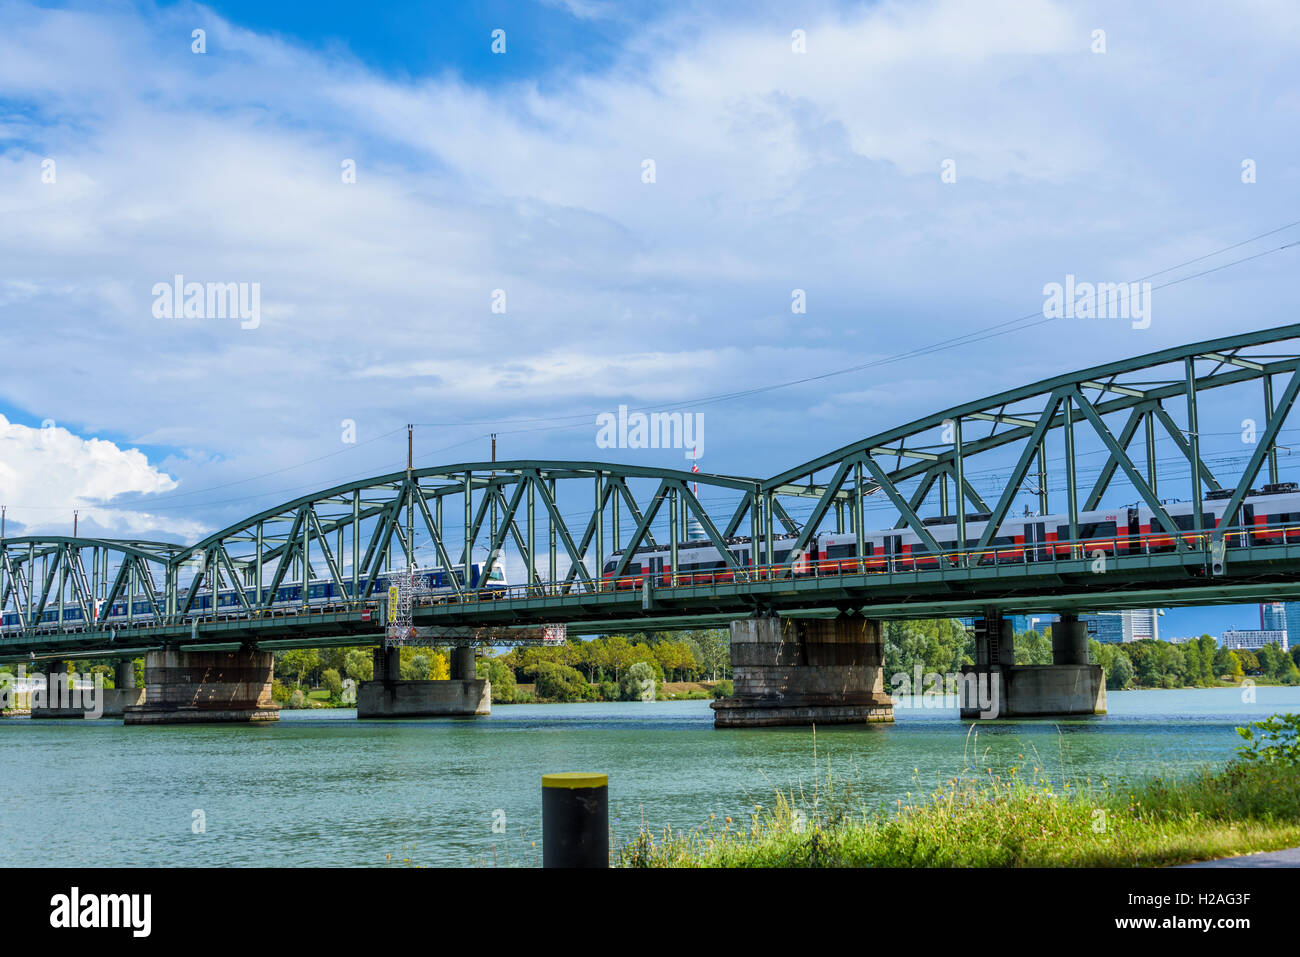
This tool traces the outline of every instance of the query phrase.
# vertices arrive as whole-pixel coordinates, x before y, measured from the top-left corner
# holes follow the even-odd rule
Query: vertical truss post
[[[355,603],[359,598],[359,568],[360,558],[359,554],[360,534],[360,490],[354,490],[352,502],[352,521],[351,525],[352,537],[352,555],[351,559],[352,573],[351,600]]]
[[[763,511],[762,518],[765,540],[765,553],[766,561],[769,566],[775,565],[774,548],[774,528],[773,499],[774,493],[768,490],[763,497]]]
[[[677,581],[678,557],[678,550],[680,507],[685,503],[679,501],[679,489],[674,487],[669,490],[670,498],[669,516],[670,524],[669,534],[670,540],[670,575],[669,580],[671,584],[675,585]]]
[[[538,577],[536,571],[536,534],[535,485],[534,481],[529,475],[520,479],[528,483],[527,490],[527,539],[526,537],[528,573],[530,585]]]
[[[946,517],[950,516],[950,505],[948,483],[948,476],[946,470],[940,474],[940,498],[941,516]]]
[[[854,471],[854,495],[852,505],[852,518],[856,539],[856,554],[861,565],[861,570],[866,571],[865,558],[865,539],[863,489],[863,468],[861,460],[855,462]]]
[[[1195,357],[1186,357],[1185,362],[1188,427],[1189,433],[1191,473],[1192,479],[1193,529],[1202,530],[1203,511],[1202,507],[1201,466],[1199,451],[1199,436],[1195,380]]]
[[[553,508],[548,510],[547,528],[548,526],[549,578],[553,588],[558,576],[557,563],[557,536],[556,515],[558,511],[558,504],[556,498],[556,481],[555,477],[549,477],[543,490],[545,494],[549,496],[549,501]]]
[[[751,572],[754,578],[758,577],[757,569],[763,565],[771,563],[771,555],[761,556],[762,538],[762,524],[761,495],[757,486],[749,493],[750,501]]]
[[[959,415],[954,421],[954,462],[955,472],[954,479],[957,510],[957,548],[966,549],[966,497],[964,493],[964,467],[962,422]],[[963,553],[963,564],[969,558]]]
[[[595,522],[594,526],[596,559],[595,578],[595,586],[598,591],[602,588],[603,582],[604,548],[604,519],[602,477],[601,471],[597,469],[594,475],[594,510]]]
[[[473,536],[472,493],[472,472],[466,471],[463,482],[464,508],[464,556],[463,563],[464,585],[467,589],[471,587],[471,575]]]
[[[1271,423],[1274,413],[1274,406],[1271,374],[1263,374],[1262,379],[1264,392],[1265,410],[1265,426]],[[1269,480],[1271,484],[1279,483],[1276,445],[1271,444],[1268,455],[1269,463]]]
[[[1071,544],[1070,553],[1071,557],[1075,557],[1078,537],[1078,506],[1073,419],[1074,401],[1072,395],[1067,394],[1064,398],[1064,436],[1066,467],[1068,519]]]

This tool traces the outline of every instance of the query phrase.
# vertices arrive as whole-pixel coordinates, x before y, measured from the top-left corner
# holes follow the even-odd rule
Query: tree
[[[1113,651],[1111,669],[1107,674],[1107,688],[1113,690],[1124,690],[1132,680],[1134,675],[1133,665],[1123,648],[1115,647]]]
[[[632,653],[632,647],[625,636],[613,635],[605,638],[605,658],[608,665],[614,672],[614,679],[618,683],[622,670],[635,660]]]
[[[476,673],[479,678],[485,678],[490,682],[492,703],[510,703],[514,701],[516,696],[516,680],[513,672],[500,658],[480,658],[476,667]]]
[[[409,671],[402,677],[412,680],[428,680],[430,672],[430,665],[428,657],[423,654],[413,655],[408,667]]]
[[[344,659],[343,673],[349,678],[357,682],[373,680],[373,657],[367,650],[355,649],[348,652]]]
[[[1236,652],[1230,650],[1227,654],[1227,661],[1228,667],[1227,674],[1234,678],[1239,678],[1243,676],[1244,672],[1240,657]]]
[[[281,653],[280,660],[288,673],[295,676],[295,688],[300,690],[304,676],[320,666],[320,656],[317,649],[295,649]]]
[[[729,631],[722,629],[708,629],[692,633],[700,652],[699,660],[704,671],[709,672],[711,680],[716,681],[727,676],[730,669],[730,644]]]
[[[587,695],[588,684],[582,674],[572,667],[551,662],[541,662],[536,667],[536,691],[538,696],[559,701],[572,701],[584,699]]]
[[[1203,670],[1199,641],[1193,640],[1181,645],[1185,661],[1185,683],[1194,687],[1204,684],[1202,676]]]
[[[340,698],[342,693],[342,679],[338,670],[334,668],[328,668],[322,672],[322,684],[328,691],[331,699]]]
[[[631,701],[655,701],[657,689],[654,671],[646,661],[637,661],[628,667],[620,683],[620,696],[622,700]]]
[[[1014,637],[1015,660],[1016,664],[1031,665],[1049,665],[1053,663],[1053,650],[1050,636],[1031,630],[1019,634]]]
[[[1198,640],[1201,663],[1201,675],[1204,685],[1211,686],[1216,684],[1215,658],[1217,647],[1215,640],[1209,634],[1202,634]]]

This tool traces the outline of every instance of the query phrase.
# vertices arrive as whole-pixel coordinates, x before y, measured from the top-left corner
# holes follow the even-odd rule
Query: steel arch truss
[[[1060,376],[956,407],[870,437],[775,476],[762,485],[767,563],[771,565],[772,539],[778,523],[797,540],[788,563],[794,565],[819,529],[858,533],[858,555],[862,555],[867,504],[886,499],[894,517],[876,528],[910,528],[931,553],[944,554],[922,517],[947,516],[957,525],[958,547],[987,548],[1018,497],[1027,493],[1037,500],[1038,514],[1059,513],[1068,517],[1072,540],[1078,540],[1079,513],[1096,509],[1119,477],[1166,530],[1176,530],[1159,494],[1180,481],[1194,503],[1194,530],[1200,530],[1204,493],[1225,488],[1202,457],[1200,424],[1229,385],[1253,389],[1260,422],[1245,463],[1214,536],[1220,538],[1236,519],[1243,500],[1267,464],[1269,482],[1278,483],[1278,435],[1300,392],[1300,324],[1161,351]],[[1089,488],[1080,483],[1080,446],[1089,443],[1106,457]],[[986,501],[970,480],[976,468],[992,460],[1002,472]],[[966,538],[966,521],[974,511],[985,524],[979,539]],[[1155,447],[1164,440],[1174,447],[1173,461],[1160,459]],[[1063,502],[1049,497],[1049,485],[1062,479]],[[1139,455],[1131,447],[1140,434],[1145,447]]]
[[[623,574],[636,547],[656,544],[655,527],[665,534],[676,563],[675,544],[689,517],[698,520],[710,539],[724,547],[758,497],[759,480],[680,471],[577,462],[503,461],[411,470],[341,486],[270,509],[176,552],[169,565],[168,614],[185,617],[193,614],[200,595],[228,592],[242,614],[263,614],[284,601],[279,595],[282,585],[303,585],[302,602],[307,604],[306,584],[322,579],[332,582],[343,603],[355,605],[374,597],[376,580],[387,570],[413,564],[440,572],[458,598],[473,584],[462,571],[466,563],[497,564],[510,552],[517,557],[533,590],[561,594],[598,589],[604,555],[621,551],[616,575]],[[694,490],[698,485],[738,502],[720,528]]]
[[[128,607],[125,621],[132,624],[162,624],[165,614],[164,587],[171,558],[184,546],[155,542],[60,537],[26,537],[5,538],[0,549],[0,611],[17,617],[17,623],[25,633],[40,629],[42,616],[57,609],[57,621],[47,627],[61,630],[93,628],[100,610],[122,600]],[[79,625],[71,626],[64,619],[68,608],[79,610]],[[147,604],[147,610],[136,610],[141,603]]]

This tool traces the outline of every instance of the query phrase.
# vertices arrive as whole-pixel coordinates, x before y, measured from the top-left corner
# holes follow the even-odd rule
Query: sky
[[[619,406],[703,413],[702,470],[762,477],[937,409],[1065,371],[1179,344],[1293,322],[1298,248],[1269,252],[1299,237],[1300,179],[1300,8],[1291,2],[1193,3],[659,3],[162,3],[0,3],[0,495],[10,533],[70,531],[74,509],[83,533],[188,540],[293,496],[403,466],[406,423],[414,422],[417,465],[486,460],[493,431],[501,458],[594,459],[683,467],[683,450],[598,449],[594,420]],[[1008,326],[1002,335],[853,373],[723,401],[699,401],[884,359],[1041,311],[1047,282],[1133,280],[1215,252],[1161,281],[1265,254],[1158,291],[1147,328],[1109,319]],[[256,319],[159,315],[159,292],[179,275],[187,282],[257,284]],[[1170,611],[1161,630],[1178,634],[1251,622],[1254,609]]]

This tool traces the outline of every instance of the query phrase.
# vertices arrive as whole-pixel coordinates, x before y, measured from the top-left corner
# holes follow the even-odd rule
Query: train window
[[[1080,538],[1086,539],[1091,538],[1112,538],[1116,536],[1117,532],[1117,523],[1113,522],[1093,523],[1086,523],[1079,526]]]
[[[642,565],[639,561],[635,563],[630,563],[627,567],[626,574],[633,575],[639,575],[642,571]]]
[[[776,564],[782,564],[788,562],[792,549],[785,549],[783,550],[776,550],[774,560]]]
[[[853,557],[856,553],[856,543],[849,543],[845,544],[829,545],[827,548],[827,558],[831,558],[836,559],[840,558]]]

